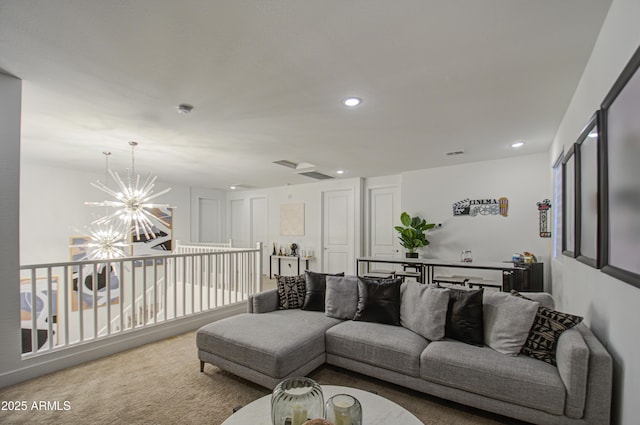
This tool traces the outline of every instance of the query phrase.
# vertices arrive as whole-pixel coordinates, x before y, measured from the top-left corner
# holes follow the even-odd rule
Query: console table
[[[273,279],[272,267],[273,263],[273,259],[277,259],[277,274],[280,275],[281,273],[281,264],[282,260],[296,261],[297,267],[297,275],[300,275],[300,269],[301,261],[304,261],[305,265],[305,270],[309,269],[309,260],[313,258],[309,256],[305,257],[295,256],[290,256],[270,255],[269,266],[269,278]]]
[[[338,394],[348,394],[358,399],[362,406],[363,419],[362,423],[368,425],[387,425],[391,424],[414,425],[423,425],[425,424],[408,411],[397,404],[381,396],[365,391],[348,387],[325,385],[321,385],[325,402],[332,396]],[[222,425],[271,425],[271,395],[269,394],[243,407],[224,421]]]
[[[431,283],[434,275],[434,268],[439,267],[502,271],[503,276],[503,290],[508,291],[515,289],[519,291],[539,292],[543,291],[542,272],[542,263],[537,263],[523,266],[517,265],[512,262],[462,262],[458,260],[446,260],[422,258],[408,258],[362,257],[357,259],[357,274],[361,275],[368,272],[371,263],[395,264],[400,265],[408,265],[416,269],[420,274],[419,281],[425,283]]]

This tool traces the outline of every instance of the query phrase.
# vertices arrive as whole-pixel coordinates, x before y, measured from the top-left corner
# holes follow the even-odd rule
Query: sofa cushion
[[[353,320],[373,322],[398,326],[400,325],[400,289],[402,282],[402,278],[382,279],[359,278],[358,285],[358,301],[356,313]]]
[[[314,272],[307,270],[305,273],[305,285],[306,291],[302,308],[303,310],[318,311],[325,312],[326,281],[327,274]],[[344,276],[344,273],[339,273],[332,276]]]
[[[483,396],[540,410],[557,415],[564,414],[565,398],[565,388],[556,368],[548,364],[525,356],[513,357],[503,355],[487,347],[478,347],[451,340],[430,342],[420,357],[420,376],[425,380],[479,394]]]
[[[294,309],[292,310],[279,310],[262,314],[243,314],[217,321],[202,327],[197,331],[196,342],[198,349],[211,353],[275,378],[285,377],[312,359],[325,353],[325,331],[341,321],[327,317],[322,313]]]
[[[277,290],[279,298],[279,309],[296,309],[301,308],[304,303],[305,291],[306,293],[305,284],[305,275],[293,276],[284,276],[276,275],[277,283]]]
[[[326,280],[327,284],[325,303],[325,314],[330,317],[341,319],[352,320],[356,314],[358,299],[358,278],[354,276],[339,277],[335,276],[327,276]]]
[[[400,318],[400,322],[402,326],[418,334],[431,341],[440,340],[444,338],[445,334],[445,327],[450,291],[447,289],[434,287],[431,285],[426,285],[413,281],[409,281],[402,284],[401,291]]]
[[[464,290],[449,288],[450,292],[450,296],[447,314],[445,333],[445,337],[456,339],[465,343],[480,346],[484,345],[483,304],[483,288],[476,290]]]
[[[521,351],[528,336],[540,303],[513,296],[508,293],[497,291],[485,291],[483,299],[484,325],[485,344],[504,355],[517,356]]]
[[[427,345],[428,341],[412,331],[401,327],[368,322],[347,321],[329,329],[326,333],[326,343],[327,353],[351,359],[415,377],[419,377],[419,358],[421,353]]]

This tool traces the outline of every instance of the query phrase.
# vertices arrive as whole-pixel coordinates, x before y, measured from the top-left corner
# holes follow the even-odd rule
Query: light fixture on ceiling
[[[172,208],[167,204],[157,204],[150,201],[168,192],[171,188],[166,189],[156,194],[153,193],[154,184],[157,178],[150,172],[142,185],[140,175],[135,174],[135,158],[134,151],[138,143],[130,140],[129,144],[132,148],[132,158],[131,169],[128,174],[128,185],[121,179],[118,173],[109,170],[109,174],[113,177],[118,187],[119,191],[112,190],[100,181],[90,184],[116,199],[99,202],[84,202],[88,205],[112,207],[116,210],[93,222],[97,224],[107,224],[114,218],[118,218],[128,225],[135,234],[136,238],[140,240],[140,234],[144,234],[147,239],[152,239],[156,237],[153,221],[158,219],[150,210],[156,208]]]
[[[125,248],[129,246],[130,233],[122,221],[118,220],[109,220],[111,221],[100,223],[93,223],[88,227],[87,231],[89,239],[83,243],[79,244],[71,245],[71,248],[84,248],[86,251],[86,258],[93,260],[113,259],[126,256]],[[111,152],[106,151],[102,153],[105,157],[105,186],[108,186],[109,166],[109,158]],[[105,205],[105,216],[109,216],[109,206]]]
[[[341,170],[337,170],[336,173],[337,174],[341,175],[345,173],[345,171],[340,169]]]
[[[523,146],[524,146],[524,142],[522,141],[518,141],[514,143],[510,146],[513,148],[519,148]]]
[[[189,114],[193,110],[194,106],[189,104],[181,104],[177,106],[177,109],[178,113],[183,114]]]
[[[344,105],[347,106],[352,107],[360,105],[362,103],[362,99],[357,97],[350,97],[343,100]]]
[[[231,190],[236,190],[237,188],[237,186],[233,185],[228,188]]]

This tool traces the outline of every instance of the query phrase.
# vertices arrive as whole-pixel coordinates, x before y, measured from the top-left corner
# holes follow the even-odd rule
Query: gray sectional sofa
[[[604,425],[610,422],[612,378],[612,358],[584,323],[564,332],[558,342],[556,354],[557,367],[526,356],[509,357],[486,347],[472,346],[456,340],[429,341],[404,327],[332,318],[320,312],[295,309],[278,311],[278,296],[275,289],[252,296],[248,302],[248,313],[221,320],[202,327],[197,333],[196,343],[202,371],[206,362],[272,390],[283,378],[306,375],[326,363],[449,400],[536,424],[576,424]],[[553,309],[553,300],[549,294],[528,292],[527,297]]]

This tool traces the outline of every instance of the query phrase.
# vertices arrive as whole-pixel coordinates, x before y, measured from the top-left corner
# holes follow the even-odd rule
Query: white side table
[[[348,394],[353,396],[359,400],[362,406],[364,425],[387,425],[391,424],[414,425],[425,425],[421,421],[408,411],[395,403],[378,395],[369,392],[347,387],[326,385],[322,385],[325,402],[332,396],[338,394]],[[271,425],[271,395],[269,394],[248,404],[225,420],[222,425]]]

